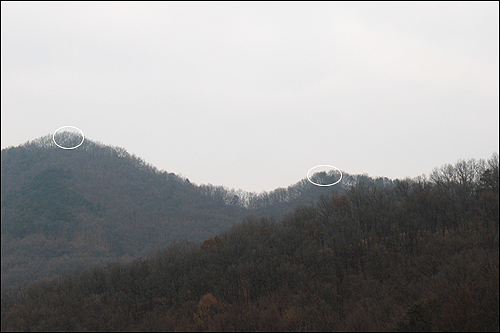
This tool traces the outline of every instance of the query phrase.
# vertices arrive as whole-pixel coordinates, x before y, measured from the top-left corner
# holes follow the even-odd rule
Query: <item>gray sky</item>
[[[429,173],[435,167],[464,158],[489,158],[499,147],[499,2],[321,3],[227,3],[13,2],[1,1],[1,147],[16,146],[67,125],[78,127],[92,140],[123,147],[161,169],[184,175],[192,181],[256,191],[285,187],[305,177],[308,170],[316,165],[329,164],[347,172],[399,178]]]

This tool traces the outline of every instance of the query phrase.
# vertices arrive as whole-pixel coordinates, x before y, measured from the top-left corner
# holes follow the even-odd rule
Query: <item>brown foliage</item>
[[[216,306],[218,303],[217,299],[211,294],[209,293],[202,297],[198,304],[197,309],[198,309],[193,318],[195,322],[200,328],[204,329],[208,327],[212,319],[215,314]]]
[[[341,197],[335,198],[334,203],[334,211],[338,214],[342,216],[344,216],[348,214],[349,212],[349,201],[346,195],[342,195]]]
[[[206,251],[219,250],[223,248],[224,246],[224,241],[220,238],[217,236],[215,236],[214,239],[211,239],[205,240],[201,246],[202,249]]]

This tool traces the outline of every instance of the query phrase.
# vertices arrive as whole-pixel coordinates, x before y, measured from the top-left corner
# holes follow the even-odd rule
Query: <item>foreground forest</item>
[[[499,155],[494,154],[489,161],[464,160],[435,169],[428,178],[396,180],[393,186],[377,186],[374,181],[354,182],[342,193],[323,194],[316,202],[302,206],[280,218],[248,217],[228,230],[201,243],[178,242],[145,259],[139,259],[126,264],[116,262],[50,280],[42,281],[2,294],[2,331],[9,331],[100,331],[162,331],[166,330],[215,331],[364,331],[371,330],[394,331],[499,331]]]

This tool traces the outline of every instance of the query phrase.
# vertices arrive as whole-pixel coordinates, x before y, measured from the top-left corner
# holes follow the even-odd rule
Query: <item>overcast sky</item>
[[[489,158],[499,147],[499,2],[398,3],[280,2],[276,3],[64,2],[13,2],[1,1],[1,147],[16,146],[67,125],[79,127],[89,139],[124,148],[163,170],[183,175],[196,183],[209,183],[250,191],[270,190],[290,185],[305,177],[308,170],[316,165],[328,164],[352,174],[361,173],[392,178],[429,174],[433,168],[465,158]]]

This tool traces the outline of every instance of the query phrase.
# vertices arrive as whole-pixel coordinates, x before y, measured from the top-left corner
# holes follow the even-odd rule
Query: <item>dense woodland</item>
[[[352,178],[343,190],[323,194],[315,202],[302,205],[281,217],[247,216],[227,230],[200,243],[185,241],[176,242],[148,257],[127,263],[112,262],[74,273],[67,273],[55,279],[36,282],[24,287],[2,293],[2,330],[162,331],[166,330],[205,331],[308,331],[312,330],[329,331],[499,331],[499,155],[494,154],[488,161],[464,160],[437,168],[427,177],[390,181]],[[79,204],[70,213],[80,210],[99,217],[107,203],[104,199],[93,201],[73,188],[67,188],[76,192],[72,199]],[[58,175],[61,185],[69,175],[65,168]],[[247,201],[234,207],[246,210]],[[188,181],[174,180],[185,187]],[[48,237],[43,230],[35,234]],[[36,211],[37,203],[29,208]]]
[[[88,139],[77,149],[67,150],[56,147],[50,135],[16,146],[1,150],[1,255],[2,291],[45,278],[56,277],[67,271],[75,271],[111,261],[125,262],[144,257],[173,243],[184,240],[200,242],[226,230],[249,214],[279,219],[286,213],[304,204],[313,204],[321,195],[330,193],[333,189],[315,186],[304,179],[291,186],[257,194],[208,184],[195,185],[186,178],[165,171],[161,171],[136,156],[129,154],[124,148],[108,146]],[[343,194],[346,188],[354,183],[375,181],[378,187],[391,187],[395,184],[386,178],[373,180],[365,175],[351,176],[345,173],[342,183],[333,187],[337,194]],[[67,147],[77,146],[82,138],[64,131],[56,140]],[[317,174],[317,182],[329,182],[334,175]]]

